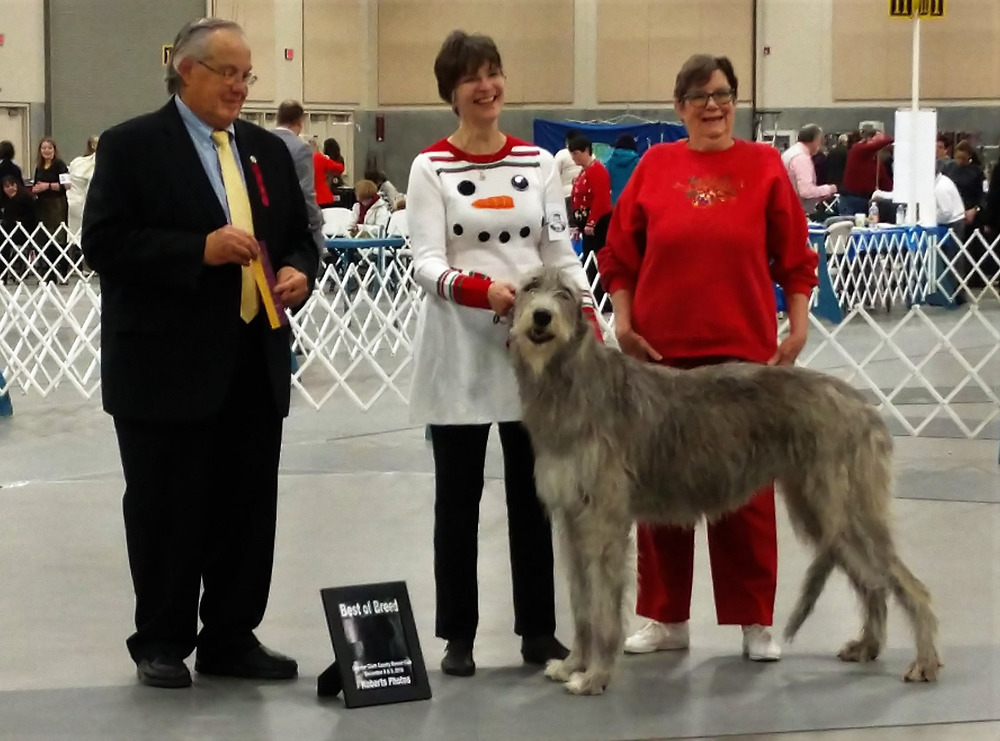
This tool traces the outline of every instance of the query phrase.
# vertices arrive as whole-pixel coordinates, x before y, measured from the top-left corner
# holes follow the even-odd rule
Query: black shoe
[[[164,688],[183,688],[190,687],[192,683],[192,677],[187,667],[183,661],[177,658],[159,656],[141,659],[137,664],[137,673],[139,681],[146,686]]]
[[[473,657],[473,642],[464,640],[452,640],[447,643],[444,656],[441,662],[442,672],[449,675],[466,677],[474,674],[476,669]]]
[[[277,680],[292,679],[297,676],[298,665],[295,660],[260,645],[237,658],[227,657],[203,657],[200,651],[195,663],[195,671],[201,674],[254,679],[272,679]]]
[[[552,659],[565,659],[569,654],[569,650],[564,646],[552,635],[548,635],[531,638],[522,638],[521,652],[524,662],[532,664],[543,664]]]

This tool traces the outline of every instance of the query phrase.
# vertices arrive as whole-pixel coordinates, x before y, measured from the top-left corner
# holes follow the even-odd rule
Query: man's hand
[[[662,360],[662,355],[655,350],[645,339],[630,327],[616,327],[616,335],[620,348],[622,352],[632,357],[645,362]]]
[[[208,265],[220,265],[232,263],[246,266],[259,255],[259,248],[256,238],[247,232],[231,225],[227,225],[212,232],[206,237],[203,261]]]
[[[594,235],[594,226],[589,224],[588,224],[584,227],[583,231],[585,235],[592,236]]]
[[[489,285],[487,296],[490,307],[496,315],[503,317],[507,315],[513,307],[515,297],[516,287],[511,283],[500,281],[494,281]]]
[[[278,270],[274,290],[286,307],[297,307],[306,299],[308,291],[308,280],[305,274],[290,266],[285,266]]]
[[[790,366],[794,364],[798,356],[806,343],[807,335],[805,332],[791,332],[780,344],[775,355],[766,363],[770,366],[780,365],[781,366]]]

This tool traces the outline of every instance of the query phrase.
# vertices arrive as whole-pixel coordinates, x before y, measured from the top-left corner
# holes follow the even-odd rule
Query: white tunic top
[[[492,311],[461,304],[470,298],[455,286],[462,274],[477,274],[518,285],[527,274],[543,265],[563,268],[580,289],[586,291],[586,276],[569,240],[562,186],[550,153],[508,136],[505,147],[491,156],[468,155],[443,140],[417,156],[412,165],[407,192],[407,209],[416,280],[426,293],[417,329],[409,415],[415,423],[469,424],[519,420],[520,408],[515,379],[507,353],[507,324],[495,323]]]

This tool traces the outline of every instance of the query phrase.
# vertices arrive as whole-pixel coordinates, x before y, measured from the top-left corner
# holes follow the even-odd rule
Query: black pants
[[[252,633],[264,616],[270,585],[274,544],[278,464],[282,426],[267,377],[259,326],[244,328],[237,374],[221,409],[208,419],[172,422],[127,419],[114,417],[126,485],[123,503],[127,547],[136,600],[136,631],[126,642],[134,661],[161,654],[185,658],[197,646],[201,656],[236,657],[259,644]],[[199,593],[204,586],[199,609],[203,628],[198,634]]]
[[[605,244],[611,217],[611,212],[598,219],[594,226],[594,235],[582,234],[582,240],[583,244],[582,257],[585,263],[589,255],[594,254],[593,262],[586,268],[588,284],[594,286],[593,295],[596,307],[598,311],[603,309],[610,310],[610,298],[607,306],[602,307],[601,303],[605,295],[602,285],[597,279],[598,271],[596,260],[596,254]]]
[[[434,560],[436,591],[436,635],[447,640],[458,639],[473,640],[479,624],[477,568],[479,509],[484,483],[484,471],[489,425],[431,425],[431,437],[434,456],[436,484],[434,542]],[[534,459],[529,437],[520,422],[499,423],[503,454],[515,621],[514,633],[529,638],[553,634],[555,629],[552,538],[550,522],[536,494],[534,479]]]

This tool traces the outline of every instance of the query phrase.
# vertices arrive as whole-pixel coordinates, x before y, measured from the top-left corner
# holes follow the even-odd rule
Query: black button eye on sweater
[[[456,236],[460,236],[463,234],[464,230],[461,224],[456,223],[453,227],[453,231]]]
[[[529,185],[528,181],[526,177],[522,175],[516,175],[511,178],[511,183],[515,190],[520,191],[526,191]]]
[[[464,196],[472,196],[476,191],[476,186],[472,181],[468,180],[462,180],[458,185],[458,191]]]
[[[489,232],[483,231],[478,234],[478,238],[480,242],[487,242],[490,238]]]
[[[530,234],[531,232],[530,227],[526,226],[521,229],[519,233],[522,238],[527,238]]]
[[[510,233],[506,231],[502,231],[499,235],[499,241],[502,243],[508,243],[511,237]]]

